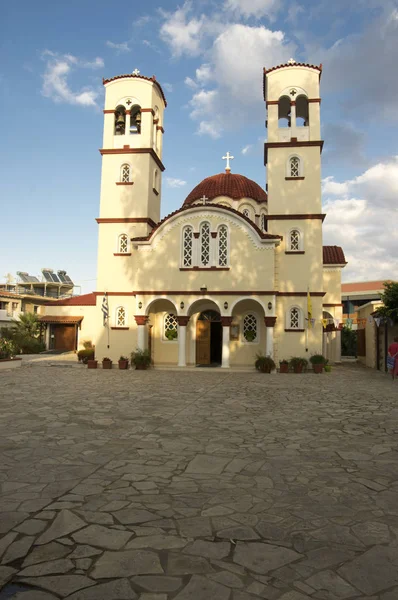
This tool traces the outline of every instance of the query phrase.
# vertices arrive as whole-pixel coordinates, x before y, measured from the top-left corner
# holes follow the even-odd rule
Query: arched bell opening
[[[296,126],[300,127],[305,126],[309,126],[309,108],[308,99],[305,95],[301,95],[296,98]]]
[[[115,111],[114,126],[114,134],[117,135],[123,135],[125,134],[126,124],[126,110],[124,106],[119,105],[116,109]]]
[[[139,105],[135,105],[131,108],[130,113],[130,134],[140,134],[141,132],[141,108]]]
[[[278,102],[278,128],[284,128],[291,127],[291,102],[289,96],[282,96]]]

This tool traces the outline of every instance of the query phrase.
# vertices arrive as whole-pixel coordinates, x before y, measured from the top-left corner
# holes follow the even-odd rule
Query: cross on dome
[[[225,156],[222,157],[222,159],[227,161],[225,170],[228,174],[231,170],[230,165],[230,160],[233,160],[234,158],[228,151]]]
[[[292,58],[291,57],[288,61],[288,64],[291,65],[296,64],[296,61]]]
[[[131,73],[134,75],[139,75],[140,73],[140,72],[137,68]]]
[[[205,193],[200,199],[200,201],[201,201],[204,206],[206,203],[209,199],[210,198],[206,197]]]

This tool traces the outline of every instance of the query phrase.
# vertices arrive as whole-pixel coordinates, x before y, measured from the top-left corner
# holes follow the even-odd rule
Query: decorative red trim
[[[134,185],[134,182],[115,182],[117,186],[118,185],[128,185],[126,186],[130,185],[130,186]]]
[[[221,322],[223,327],[230,327],[232,323],[233,319],[233,317],[231,317],[221,316]]]
[[[114,253],[114,256],[131,256],[131,253]]]
[[[305,251],[285,251],[285,254],[294,255],[294,254],[298,254],[300,255],[305,254]]]
[[[277,317],[264,316],[264,322],[266,327],[274,327],[276,322]]]
[[[198,232],[194,232],[194,234],[193,234],[195,239],[198,239],[200,237],[200,233]]]
[[[285,177],[285,180],[303,180],[306,178],[299,176],[301,177]]]
[[[146,112],[151,112],[153,116],[155,115],[155,111],[151,108],[141,108],[141,113]]]
[[[298,147],[320,147],[321,151],[323,147],[324,142],[323,140],[303,141],[297,141],[297,138],[292,138],[291,141],[273,142],[266,142],[264,145],[266,149],[271,148]]]
[[[285,332],[303,332],[306,330],[304,329],[284,329]]]
[[[314,220],[319,219],[323,221],[325,220],[326,214],[291,214],[287,215],[266,215],[267,220]]]
[[[341,303],[323,303],[323,307],[341,307],[344,305]]]
[[[151,219],[147,217],[142,217],[140,218],[96,218],[97,223],[101,224],[108,223],[146,223],[152,227],[156,227],[156,223]]]
[[[156,124],[157,125],[159,121],[159,119],[153,119],[153,124]]]
[[[126,110],[125,113],[126,115],[130,115],[131,114],[131,110]]]
[[[231,269],[228,267],[220,267],[212,266],[210,267],[199,267],[181,268],[178,270],[182,271],[228,271]]]
[[[295,100],[291,100],[291,103],[290,101],[291,106],[296,106],[296,101]]]
[[[164,134],[164,128],[161,126],[157,126],[156,129],[159,130]]]
[[[149,316],[143,315],[135,315],[134,317],[137,325],[146,325],[149,319]]]
[[[136,292],[106,292],[107,296],[136,296]],[[96,296],[103,296],[105,292],[101,291],[97,291],[92,293]]]
[[[276,295],[279,293],[275,291],[214,291],[210,292],[208,289],[206,292],[198,291],[185,291],[163,290],[159,290],[155,291],[137,291],[132,294],[137,296],[144,295],[197,295],[202,296],[207,294],[212,295],[232,296],[241,295],[251,296],[252,295]],[[99,291],[98,294],[102,294]],[[306,291],[304,294],[306,295]]]
[[[114,114],[115,112],[115,110],[109,109],[104,109],[103,112],[105,114],[112,114],[110,113]]]
[[[217,236],[217,231],[215,232],[211,232],[211,236],[212,238],[216,238]]]
[[[278,99],[273,101],[266,101],[266,107],[270,106],[271,105],[278,105],[279,103]]]
[[[152,189],[156,196],[157,195],[158,196],[159,195],[159,191],[158,191],[154,188],[152,188]]]
[[[278,291],[280,292],[276,292],[276,295],[281,296],[305,297],[307,296],[307,292],[282,292]],[[310,296],[313,297],[324,297],[326,294],[326,292],[310,292]]]
[[[124,154],[150,154],[151,156],[162,171],[166,170],[165,169],[164,165],[155,152],[152,148],[135,148],[125,147],[120,149],[99,149],[100,155]]]
[[[308,103],[319,103],[320,105],[321,101],[321,98],[315,98],[313,99],[308,99]]]
[[[129,330],[129,327],[112,327],[109,329],[114,330]]]
[[[177,316],[177,321],[179,326],[187,326],[188,323],[190,319],[190,316]]]

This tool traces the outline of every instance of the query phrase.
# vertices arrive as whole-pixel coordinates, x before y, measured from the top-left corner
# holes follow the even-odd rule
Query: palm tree
[[[14,326],[14,330],[16,334],[22,337],[35,338],[39,337],[40,331],[40,323],[37,314],[33,313],[22,313],[19,317],[19,319],[15,319],[12,321]]]

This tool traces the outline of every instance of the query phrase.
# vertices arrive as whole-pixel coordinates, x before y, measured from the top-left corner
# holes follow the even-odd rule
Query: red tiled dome
[[[183,206],[187,206],[200,199],[205,195],[210,201],[221,196],[225,196],[237,200],[244,198],[250,198],[260,203],[267,202],[267,194],[257,183],[239,174],[225,173],[221,173],[205,179],[195,187],[185,200]]]
[[[338,246],[323,246],[323,264],[335,264],[337,265],[342,264],[346,264],[345,256],[342,248]]]

